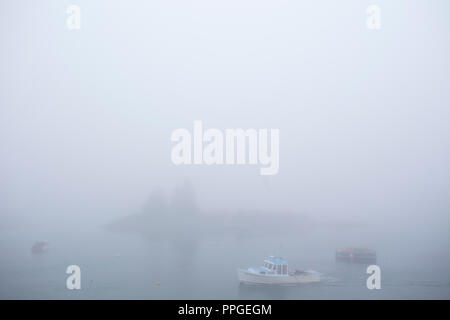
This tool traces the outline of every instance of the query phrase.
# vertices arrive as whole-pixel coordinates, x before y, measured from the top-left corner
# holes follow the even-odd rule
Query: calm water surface
[[[385,239],[381,242],[376,242],[374,234],[365,237],[378,253],[378,263],[382,272],[382,290],[367,290],[366,285],[366,265],[335,263],[334,256],[335,247],[349,245],[355,235],[346,238],[345,233],[329,229],[318,229],[301,234],[282,237],[249,238],[225,237],[198,239],[180,239],[176,241],[157,241],[138,235],[113,233],[100,228],[89,228],[82,230],[47,231],[45,235],[50,244],[48,252],[38,256],[32,256],[30,249],[35,240],[43,239],[42,233],[23,229],[3,230],[0,235],[0,298],[5,299],[450,299],[449,261],[446,248],[437,243],[430,249],[429,245],[422,247],[417,243],[399,239]],[[261,264],[264,257],[272,254],[284,256],[294,268],[314,269],[322,273],[322,282],[318,284],[284,287],[246,286],[238,283],[236,269]],[[78,264],[82,271],[82,290],[68,290],[65,286],[67,265]]]

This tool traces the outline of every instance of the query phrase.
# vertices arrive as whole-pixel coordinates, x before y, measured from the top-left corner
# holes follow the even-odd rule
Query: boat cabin
[[[288,265],[287,261],[281,258],[273,257],[269,257],[268,259],[264,260],[264,267],[269,270],[268,271],[269,273],[273,273],[279,275],[288,275]]]

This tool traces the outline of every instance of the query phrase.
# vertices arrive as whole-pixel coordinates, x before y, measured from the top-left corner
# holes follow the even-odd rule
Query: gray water
[[[419,237],[403,238],[380,237],[377,232],[363,229],[355,231],[328,227],[315,228],[300,234],[281,237],[263,237],[247,238],[229,236],[156,241],[142,235],[114,233],[99,227],[79,229],[48,230],[44,233],[51,246],[45,254],[32,255],[30,249],[35,240],[42,238],[43,232],[24,228],[4,230],[0,233],[0,299],[7,299],[450,299],[450,282],[447,240],[434,236],[435,242],[421,247]],[[236,269],[261,264],[265,257],[272,254],[281,255],[287,259],[292,268],[314,269],[322,273],[322,283],[287,287],[248,286],[239,284]],[[335,248],[350,243],[356,235],[364,237],[378,253],[378,264],[381,269],[381,290],[369,290],[366,286],[366,265],[338,263],[334,260]],[[81,290],[66,290],[66,267],[73,264],[79,265],[81,269]]]

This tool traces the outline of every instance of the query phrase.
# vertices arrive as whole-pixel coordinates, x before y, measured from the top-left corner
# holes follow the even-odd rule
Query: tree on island
[[[166,201],[164,192],[161,188],[157,188],[152,192],[150,194],[142,209],[142,213],[144,214],[159,215],[165,215],[168,211],[168,205]]]
[[[170,213],[177,216],[191,216],[195,215],[198,211],[198,207],[196,201],[195,192],[193,187],[191,183],[187,180],[183,185],[176,187],[171,201],[170,208]]]

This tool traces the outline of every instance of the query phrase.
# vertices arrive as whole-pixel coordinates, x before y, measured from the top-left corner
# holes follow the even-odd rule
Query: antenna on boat
[[[278,246],[277,255],[278,257],[282,257],[282,254],[281,254],[283,250],[282,251],[283,244],[280,242]]]

